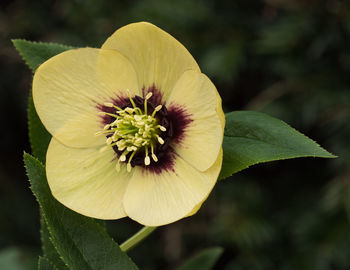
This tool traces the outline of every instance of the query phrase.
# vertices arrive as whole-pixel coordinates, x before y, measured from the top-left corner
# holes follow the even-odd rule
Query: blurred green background
[[[0,141],[0,270],[13,270],[34,269],[40,251],[39,216],[38,206],[30,191],[22,160],[23,150],[29,151],[26,122],[26,105],[31,83],[32,75],[12,45],[11,38],[22,38],[37,41],[56,42],[76,46],[100,47],[106,38],[118,28],[132,22],[145,20],[153,23],[170,33],[188,48],[206,74],[212,79],[223,99],[224,110],[257,110],[278,117],[312,138],[340,158],[332,160],[315,159],[311,158],[282,161],[255,166],[218,183],[207,201],[195,216],[159,229],[142,244],[129,253],[140,269],[174,269],[187,258],[206,247],[222,246],[225,250],[215,268],[229,270],[244,269],[305,269],[309,270],[350,269],[350,28],[350,1],[284,0],[223,0],[197,0],[93,1],[89,0],[57,1],[2,0],[0,6],[0,120],[1,124]],[[128,219],[107,223],[110,232],[119,243],[141,227]]]

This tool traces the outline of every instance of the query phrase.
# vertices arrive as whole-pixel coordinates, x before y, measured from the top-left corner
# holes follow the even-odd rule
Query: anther
[[[162,107],[162,105],[157,105],[159,106],[155,107],[154,112],[153,110],[152,117],[154,117],[156,113],[156,112],[160,111]]]
[[[124,162],[126,160],[126,156],[125,152],[120,156],[119,160],[122,162]],[[128,153],[127,150],[126,152]]]
[[[162,144],[164,144],[164,140],[158,135],[156,135],[159,143]]]
[[[146,166],[150,164],[150,159],[148,155],[148,146],[146,146],[145,149],[145,157],[144,162]]]
[[[109,146],[113,141],[113,138],[112,137],[108,137],[106,141],[106,142]]]
[[[118,116],[114,114],[106,112],[98,112],[98,114],[103,115],[107,115],[117,118]]]
[[[143,118],[139,115],[134,115],[135,120],[137,121],[141,121],[142,119]]]
[[[115,106],[111,103],[107,102],[103,104],[105,105],[103,106],[111,107]]]
[[[144,162],[146,166],[149,165],[150,165],[150,160],[149,156],[146,156],[144,160]]]
[[[125,109],[124,109],[126,112],[130,114],[134,112],[135,110],[135,109],[128,107]]]
[[[149,92],[146,96],[144,102],[144,114],[148,115],[147,114],[147,101],[150,97],[151,99],[152,93],[153,92]]]
[[[165,132],[166,130],[166,128],[164,126],[158,125],[158,127],[161,131]]]
[[[152,158],[156,163],[158,160],[157,156],[153,153],[152,154]]]

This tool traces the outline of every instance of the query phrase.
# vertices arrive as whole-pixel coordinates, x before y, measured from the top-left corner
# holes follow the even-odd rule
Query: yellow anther
[[[98,112],[99,115],[108,115],[116,118],[119,117],[115,114],[110,113],[106,112]]]
[[[130,114],[134,112],[135,110],[135,109],[128,107],[125,109],[124,109],[126,112]]]
[[[164,144],[164,140],[158,135],[156,135],[159,143],[162,144]]]
[[[160,125],[158,126],[161,131],[165,132],[166,130],[167,129],[163,126]]]
[[[157,108],[156,106],[152,114],[152,117],[154,117],[157,111],[158,112],[160,109],[161,111],[162,105],[158,105]]]
[[[108,137],[106,141],[106,142],[109,146],[113,141],[113,138],[112,137]]]
[[[150,165],[150,160],[149,156],[146,156],[144,160],[144,162],[146,166],[149,165]]]
[[[114,104],[110,103],[111,102],[108,102],[104,103],[104,106],[109,107],[114,107]]]
[[[156,163],[158,160],[157,156],[153,153],[152,154],[152,158]]]
[[[126,155],[124,153],[120,156],[119,160],[123,162],[126,160]]]
[[[141,121],[142,119],[143,118],[139,115],[134,115],[135,120],[137,121]]]
[[[145,99],[147,100],[151,98],[153,94],[154,93],[150,92],[146,95]]]

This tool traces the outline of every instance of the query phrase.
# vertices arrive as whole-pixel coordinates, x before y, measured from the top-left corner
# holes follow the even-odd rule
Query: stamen
[[[150,157],[148,156],[146,156],[144,161],[146,166],[150,165]]]
[[[152,97],[153,93],[151,92],[150,92],[146,95],[145,100],[151,99],[150,98]]]
[[[126,152],[125,150],[121,156],[120,156],[119,160],[123,162],[126,160],[126,155],[130,152],[126,150]]]
[[[117,118],[118,116],[114,114],[106,112],[98,112],[98,114],[103,115],[107,115]]]
[[[136,109],[137,107],[132,98],[131,99],[130,91],[128,88],[126,91],[130,101],[134,108]]]
[[[134,156],[136,152],[133,152],[130,157],[127,164],[127,171],[130,172],[131,170],[131,161]]]
[[[145,99],[144,102],[144,112],[147,116],[147,100],[151,98],[152,96],[152,92],[151,92],[147,94]]]
[[[156,135],[159,143],[162,144],[164,144],[164,140],[158,135]]]
[[[108,137],[106,141],[106,142],[109,146],[113,141],[113,138],[112,137]]]
[[[146,145],[145,150],[145,157],[144,162],[146,166],[150,164],[150,159],[148,155],[148,148]]]
[[[158,159],[156,155],[152,153],[152,157],[155,162],[159,161],[158,160]]]
[[[130,114],[132,114],[135,110],[135,109],[127,107],[127,108],[123,110]]]
[[[163,106],[159,105],[155,107],[152,113],[148,114],[148,100],[154,95],[151,91],[143,98],[143,107],[138,107],[133,99],[129,90],[127,90],[127,94],[130,101],[129,105],[130,106],[122,109],[110,102],[103,103],[105,107],[115,108],[115,112],[99,112],[98,115],[106,115],[113,117],[108,124],[105,125],[101,131],[96,132],[96,135],[106,134],[106,145],[100,149],[101,152],[106,150],[108,147],[112,147],[118,155],[119,157],[116,161],[115,167],[118,172],[120,171],[122,163],[126,163],[126,168],[129,173],[133,165],[142,165],[142,158],[140,163],[138,155],[144,153],[144,158],[143,163],[147,166],[151,164],[151,158],[153,162],[158,162],[158,158],[155,153],[156,149],[156,145],[165,143],[164,139],[160,136],[161,132],[165,132],[167,128],[159,124],[159,119],[155,117],[156,113],[161,110]],[[135,159],[135,164],[131,162],[136,155],[137,157],[137,162]],[[139,105],[139,98],[137,102]]]
[[[165,132],[166,130],[167,129],[163,126],[159,125],[157,126],[161,131]]]
[[[163,105],[158,105],[154,110],[152,114],[152,117],[154,117],[156,113],[157,112],[161,110],[162,106]]]
[[[112,103],[108,102],[104,103],[104,106],[113,108],[117,108],[116,109],[121,111],[122,109]]]
[[[152,154],[152,158],[156,163],[158,160],[158,159],[156,155],[154,153],[154,146],[152,142],[151,145],[151,154],[152,152],[151,156]]]

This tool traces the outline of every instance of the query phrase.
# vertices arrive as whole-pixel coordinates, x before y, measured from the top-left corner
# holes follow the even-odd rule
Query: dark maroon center
[[[154,149],[154,153],[157,157],[159,161],[155,162],[152,158],[150,164],[146,166],[144,162],[145,156],[145,152],[144,148],[139,149],[135,154],[130,163],[132,167],[139,166],[143,167],[145,170],[159,174],[164,171],[174,171],[174,162],[175,156],[174,145],[182,143],[180,142],[184,139],[186,127],[192,122],[191,115],[186,112],[185,108],[174,104],[169,104],[168,109],[162,101],[162,94],[154,85],[146,91],[143,90],[143,96],[146,96],[149,92],[153,93],[152,97],[147,100],[147,114],[151,115],[158,105],[162,104],[162,108],[155,114],[158,124],[166,128],[166,131],[160,133],[159,136],[164,140],[164,144],[157,143]],[[129,98],[124,96],[112,100],[112,103],[122,109],[129,107],[132,108],[133,106]],[[134,96],[132,98],[136,106],[140,108],[144,107],[145,98],[140,96]],[[110,124],[116,119],[111,116],[105,115],[101,117],[103,126]],[[115,109],[99,104],[98,109],[104,112],[115,113]],[[118,158],[122,155],[123,151],[118,150],[118,146],[112,146]],[[126,160],[129,160],[131,153],[126,154]],[[112,135],[107,135],[108,137]]]

